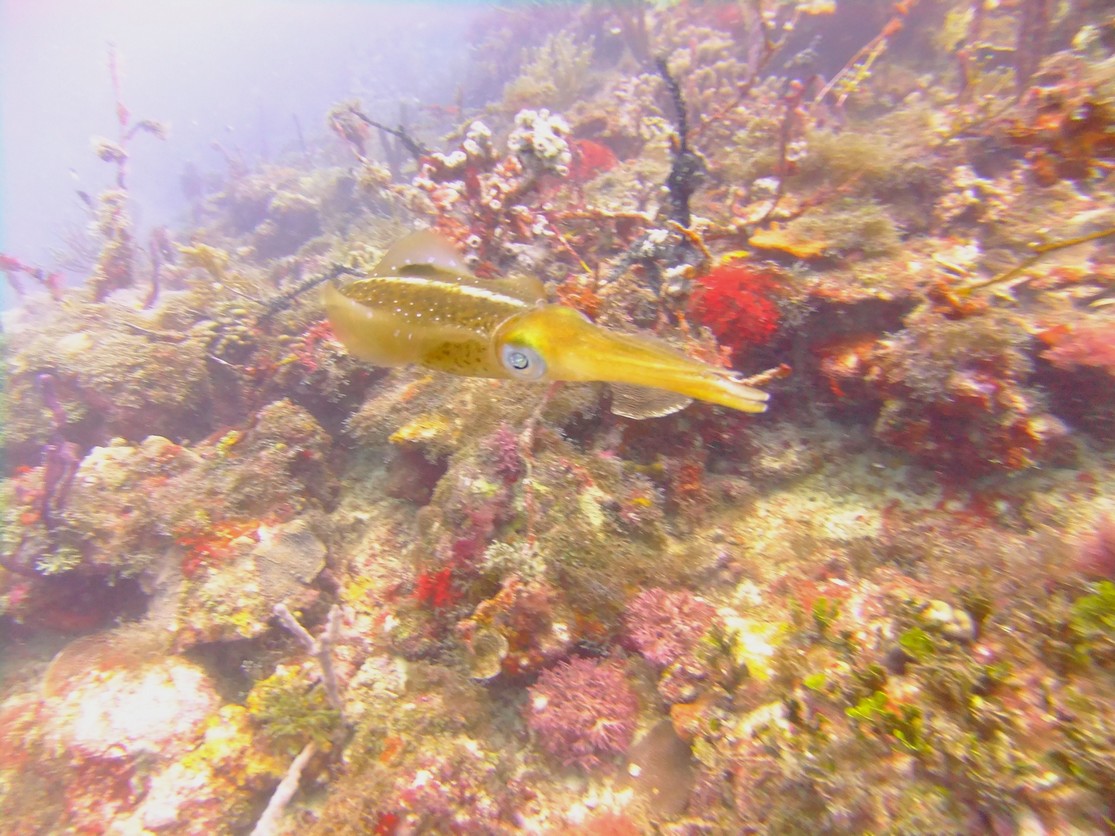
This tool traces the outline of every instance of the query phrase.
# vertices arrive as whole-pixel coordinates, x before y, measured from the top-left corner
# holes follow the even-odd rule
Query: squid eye
[[[501,361],[506,370],[515,378],[526,380],[538,380],[546,373],[546,364],[539,354],[532,348],[525,346],[510,344],[502,347],[501,352]]]

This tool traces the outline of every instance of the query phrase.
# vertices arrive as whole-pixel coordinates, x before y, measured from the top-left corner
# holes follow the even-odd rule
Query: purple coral
[[[650,588],[641,593],[627,606],[626,619],[627,635],[634,646],[648,661],[663,666],[670,665],[693,649],[701,637],[712,625],[716,610],[709,604],[685,590],[669,591],[659,588]]]
[[[544,748],[567,764],[575,764],[587,769],[597,765],[604,756],[625,752],[632,740],[635,729],[638,700],[618,662],[599,662],[584,658],[577,658],[543,673],[529,691],[528,724]]]
[[[520,447],[519,434],[506,422],[501,422],[497,429],[482,442],[482,448],[495,472],[506,485],[512,485],[524,476],[525,468]]]

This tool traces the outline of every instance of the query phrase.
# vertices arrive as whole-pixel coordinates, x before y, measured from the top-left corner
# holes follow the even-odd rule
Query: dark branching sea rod
[[[450,243],[432,231],[414,232],[390,247],[370,275],[341,287],[325,286],[325,304],[336,335],[353,355],[381,366],[417,364],[430,369],[465,376],[537,381],[601,381],[613,385],[613,411],[625,417],[644,418],[668,415],[699,399],[747,412],[764,412],[769,395],[744,383],[735,373],[688,358],[678,351],[649,337],[614,332],[595,325],[573,308],[546,302],[540,281],[532,278],[489,280],[472,275]]]

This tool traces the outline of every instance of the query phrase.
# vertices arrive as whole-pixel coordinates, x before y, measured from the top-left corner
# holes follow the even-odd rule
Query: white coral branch
[[[327,616],[325,626],[320,637],[315,639],[295,617],[283,603],[278,603],[273,609],[274,614],[289,631],[296,636],[310,654],[318,660],[321,669],[327,699],[331,707],[343,714],[343,705],[333,660],[332,649],[339,635],[340,617],[340,608],[335,604],[330,610]]]
[[[304,747],[291,764],[269,801],[267,806],[251,832],[251,836],[273,836],[279,832],[279,821],[299,787],[303,771],[311,758],[316,754],[317,748],[312,741]]]

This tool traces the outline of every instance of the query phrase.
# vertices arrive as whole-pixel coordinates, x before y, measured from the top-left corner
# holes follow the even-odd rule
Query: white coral
[[[508,148],[519,158],[525,169],[540,173],[550,172],[563,176],[568,173],[568,167],[572,160],[572,152],[565,137],[569,132],[569,126],[562,117],[544,109],[538,111],[522,110],[515,116],[516,127],[508,137]]]

